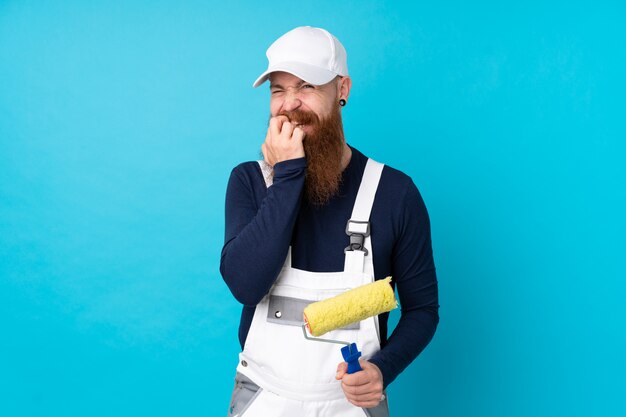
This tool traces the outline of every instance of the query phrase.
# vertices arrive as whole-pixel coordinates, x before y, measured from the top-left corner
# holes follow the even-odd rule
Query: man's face
[[[333,110],[337,107],[340,92],[339,85],[335,79],[326,84],[318,86],[312,85],[293,75],[285,72],[273,72],[270,77],[270,112],[272,117],[276,116],[282,113],[288,114],[292,112],[312,113],[316,115],[318,120],[323,120],[328,118]],[[308,124],[304,124],[299,127],[304,130],[305,134],[312,134],[312,126]]]
[[[318,206],[324,205],[338,192],[342,173],[342,157],[345,144],[339,103],[338,102],[341,91],[341,81],[336,79],[322,86],[314,86],[288,73],[278,72],[271,75],[271,117],[283,115],[304,130],[305,136],[303,142],[304,149],[307,160],[307,169],[305,177],[305,194],[309,202]]]

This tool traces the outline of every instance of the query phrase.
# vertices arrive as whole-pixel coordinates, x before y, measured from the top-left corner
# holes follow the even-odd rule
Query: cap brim
[[[322,85],[329,82],[339,74],[336,73],[323,68],[299,62],[282,62],[269,67],[266,71],[261,74],[253,84],[255,88],[264,83],[272,72],[276,72],[281,71],[289,73],[313,85]]]

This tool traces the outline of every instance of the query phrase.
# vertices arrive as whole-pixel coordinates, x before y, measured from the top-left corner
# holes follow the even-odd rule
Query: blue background
[[[431,216],[435,258],[440,282],[441,323],[432,344],[389,388],[392,416],[626,416],[626,269],[625,264],[626,6],[620,1],[558,2],[373,2],[369,1],[261,2],[127,2],[1,1],[0,18],[0,416],[225,416],[238,353],[237,331],[240,308],[223,283],[218,270],[223,234],[224,193],[230,170],[240,161],[258,159],[269,111],[268,88],[251,89],[252,82],[266,67],[264,51],[277,36],[299,25],[323,26],[336,35],[348,50],[353,89],[344,116],[348,141],[366,154],[410,174],[423,195]]]

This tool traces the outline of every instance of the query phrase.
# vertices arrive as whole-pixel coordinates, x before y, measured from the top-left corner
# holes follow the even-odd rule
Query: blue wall
[[[422,192],[431,216],[435,256],[440,280],[441,325],[431,345],[389,389],[393,416],[626,416],[626,269],[625,265],[626,157],[626,5],[620,1],[542,2],[372,2],[368,1],[262,2],[89,2],[1,1],[0,8],[0,416],[224,416],[236,363],[239,308],[220,278],[218,267],[223,235],[223,198],[230,169],[240,161],[258,158],[269,110],[267,89],[252,90],[251,83],[266,66],[264,51],[279,34],[302,24],[326,27],[345,43],[354,84],[345,119],[348,141],[364,153],[410,174]]]

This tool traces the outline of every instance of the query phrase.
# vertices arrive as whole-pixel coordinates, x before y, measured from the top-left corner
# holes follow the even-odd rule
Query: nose
[[[283,111],[290,112],[299,108],[302,104],[302,103],[298,96],[298,92],[294,91],[288,91],[285,96],[285,97],[282,108]]]

